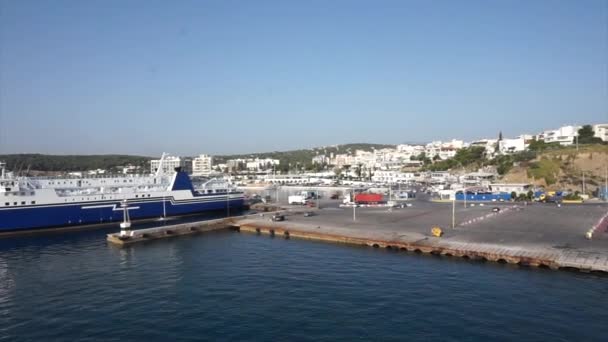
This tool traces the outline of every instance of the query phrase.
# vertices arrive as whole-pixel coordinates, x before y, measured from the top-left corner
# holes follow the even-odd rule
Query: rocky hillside
[[[560,149],[541,153],[533,160],[514,166],[503,178],[503,182],[522,183],[531,183],[538,186],[543,186],[550,190],[561,190],[582,191],[584,173],[586,193],[591,193],[604,184],[608,165],[608,145],[590,145],[580,147],[578,151],[574,148]]]

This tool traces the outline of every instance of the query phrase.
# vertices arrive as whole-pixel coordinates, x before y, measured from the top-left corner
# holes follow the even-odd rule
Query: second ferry
[[[187,174],[179,169],[172,173],[164,173],[162,165],[164,154],[160,166],[155,174],[138,176],[81,178],[47,178],[15,177],[6,171],[4,163],[0,163],[0,232],[18,231],[115,222],[119,223],[122,219],[126,204],[129,216],[133,220],[159,217],[180,216],[230,209],[242,209],[245,195],[223,179],[211,179],[195,187]]]

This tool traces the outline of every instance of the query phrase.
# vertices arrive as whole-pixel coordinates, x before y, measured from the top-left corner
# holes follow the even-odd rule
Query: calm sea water
[[[14,341],[88,340],[143,341],[170,340],[271,340],[275,341],[362,340],[465,340],[606,341],[608,337],[608,277],[537,269],[521,269],[507,265],[479,263],[355,247],[226,232],[154,242],[121,249],[106,244],[103,230],[62,235],[0,240],[0,339]]]

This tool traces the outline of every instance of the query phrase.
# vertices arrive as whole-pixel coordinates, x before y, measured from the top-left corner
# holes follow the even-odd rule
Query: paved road
[[[543,205],[537,204],[525,206],[519,205],[515,208],[513,204],[487,205],[481,207],[477,204],[473,207],[464,208],[464,203],[457,203],[455,213],[457,227],[451,230],[452,214],[452,204],[420,201],[413,201],[411,207],[401,209],[373,208],[356,208],[356,221],[353,221],[353,208],[339,208],[339,202],[326,200],[321,202],[321,208],[315,216],[310,217],[294,214],[288,217],[288,221],[307,223],[319,226],[328,226],[381,232],[429,234],[431,227],[438,226],[444,228],[445,238],[473,242],[499,243],[523,245],[540,245],[561,248],[572,248],[608,249],[608,233],[597,231],[592,241],[585,239],[585,232],[594,225],[608,210],[608,204],[587,205]],[[478,218],[491,215],[494,205],[502,209],[501,213],[467,225],[462,225],[462,223]]]

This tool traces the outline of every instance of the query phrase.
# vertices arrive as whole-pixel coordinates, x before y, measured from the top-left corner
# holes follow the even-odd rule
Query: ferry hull
[[[17,231],[36,229],[73,226],[78,225],[96,224],[122,221],[124,211],[119,201],[106,201],[102,202],[94,202],[40,206],[30,206],[15,208],[3,208],[0,212],[0,232]],[[141,202],[130,201],[128,207],[131,220],[168,216],[178,216],[195,214],[219,210],[242,209],[244,200],[241,198],[229,200],[216,200],[175,202],[169,199],[154,199]]]

